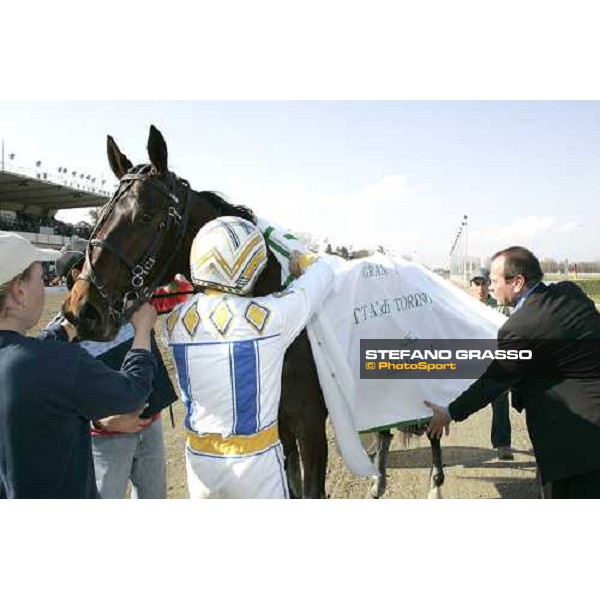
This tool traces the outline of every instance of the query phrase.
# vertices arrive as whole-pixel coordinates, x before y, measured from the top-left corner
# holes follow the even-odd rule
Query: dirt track
[[[446,478],[442,493],[443,498],[536,498],[538,493],[535,478],[535,464],[523,416],[511,410],[515,459],[511,462],[499,462],[490,446],[491,408],[487,408],[464,423],[453,426],[449,436],[443,440],[443,456]],[[397,436],[392,443],[389,462],[387,491],[384,498],[427,498],[431,457],[428,440],[424,437],[414,439],[407,448],[403,448],[400,440]],[[167,411],[163,412],[168,474],[168,498],[186,498],[186,493],[183,453],[184,436],[182,427],[183,408],[180,402],[174,406],[175,428],[171,428]],[[327,474],[326,492],[332,498],[369,498],[370,481],[354,477],[345,467],[335,447],[335,442],[330,432],[329,438],[330,456]],[[63,294],[53,289],[46,295],[46,309],[39,323],[45,324],[57,313]],[[168,352],[162,352],[170,372],[174,377],[173,366]]]

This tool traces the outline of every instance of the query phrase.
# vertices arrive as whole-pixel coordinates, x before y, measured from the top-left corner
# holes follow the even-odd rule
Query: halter
[[[173,260],[182,242],[188,224],[190,208],[190,188],[188,182],[170,173],[171,189],[146,173],[132,173],[122,177],[118,188],[106,207],[93,231],[86,249],[85,262],[87,266],[87,276],[81,275],[77,279],[88,281],[94,285],[102,298],[107,302],[109,315],[117,322],[127,319],[136,308],[149,299]],[[143,181],[152,186],[166,199],[166,218],[161,222],[158,232],[150,246],[135,265],[117,249],[107,242],[96,237],[119,200],[129,189],[135,181]],[[128,269],[131,275],[130,283],[131,291],[123,293],[117,292],[107,292],[105,284],[94,269],[91,253],[94,247],[103,248],[118,258]],[[177,235],[177,245],[170,257],[150,282],[146,284],[146,278],[155,266],[158,255],[166,238],[174,230]]]

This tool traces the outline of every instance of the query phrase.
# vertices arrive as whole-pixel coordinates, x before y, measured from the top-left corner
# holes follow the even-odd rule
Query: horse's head
[[[156,287],[171,280],[177,272],[188,273],[187,261],[182,265],[178,260],[178,250],[185,235],[190,209],[190,191],[188,183],[169,172],[167,162],[167,147],[162,134],[151,125],[148,143],[149,164],[134,167],[109,135],[107,141],[108,157],[111,168],[121,183],[111,200],[104,206],[88,246],[83,271],[62,306],[63,314],[76,325],[80,338],[102,341],[113,339],[118,331],[122,320],[136,306],[148,299]]]

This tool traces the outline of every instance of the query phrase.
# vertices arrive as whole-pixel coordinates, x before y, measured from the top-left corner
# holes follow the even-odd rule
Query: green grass
[[[593,277],[579,278],[575,279],[571,276],[566,277],[558,275],[550,275],[543,277],[545,281],[549,282],[567,280],[571,281],[576,284],[596,303],[600,303],[600,277]]]
[[[575,283],[589,296],[597,302],[600,297],[600,279],[589,280],[574,280],[574,284]]]

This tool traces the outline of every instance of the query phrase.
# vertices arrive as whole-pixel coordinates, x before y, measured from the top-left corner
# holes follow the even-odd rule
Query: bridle
[[[107,302],[109,317],[119,324],[127,319],[138,306],[150,299],[154,290],[158,286],[182,243],[189,220],[190,210],[190,183],[169,172],[170,188],[147,173],[138,172],[127,174],[122,177],[118,188],[104,210],[90,237],[85,256],[86,275],[81,274],[78,278],[94,285],[100,295]],[[106,241],[96,237],[113,211],[117,203],[127,192],[136,181],[143,181],[158,191],[165,200],[165,217],[161,223],[157,234],[149,247],[135,264],[131,261],[119,250]],[[129,269],[130,277],[130,292],[107,292],[105,283],[94,268],[92,261],[92,250],[97,247],[104,249],[115,256]],[[165,240],[174,230],[176,234],[176,246],[171,255],[148,283],[146,279],[153,269]]]

